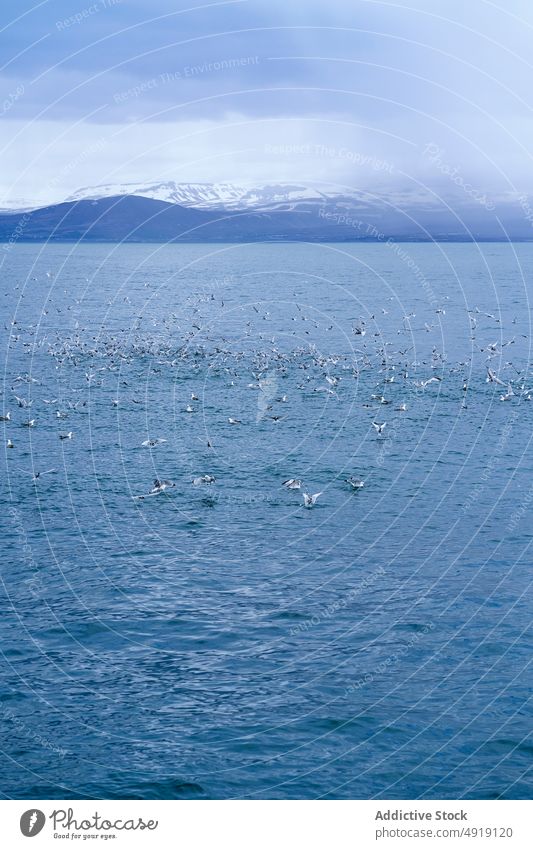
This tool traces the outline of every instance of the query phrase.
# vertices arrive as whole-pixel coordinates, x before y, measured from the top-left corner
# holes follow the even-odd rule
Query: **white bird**
[[[376,431],[378,435],[382,434],[385,428],[387,423],[386,422],[382,423],[372,422],[372,424]]]
[[[504,386],[505,384],[502,380],[497,377],[497,376],[490,367],[487,367],[487,373],[486,382],[494,382],[500,385]]]
[[[198,486],[204,484],[213,484],[216,480],[215,476],[206,474],[202,476],[195,477],[192,482],[194,486]]]
[[[301,480],[297,479],[289,479],[285,481],[284,481],[282,485],[288,489],[300,489],[301,487]]]
[[[236,419],[231,417],[228,418],[228,423],[233,424],[242,424],[241,420]]]
[[[169,480],[154,479],[153,486],[149,493],[135,496],[132,497],[137,500],[142,500],[148,497],[152,496],[157,495],[164,492],[168,488],[172,488],[176,486],[176,484]]]
[[[315,505],[317,500],[322,493],[323,492],[319,492],[314,494],[303,493],[304,505],[305,507],[310,508]]]
[[[159,445],[167,442],[167,440],[163,438],[156,438],[150,439],[150,438],[145,440],[141,443],[142,447],[155,447]]]
[[[61,433],[60,432],[59,437],[61,440],[72,439],[73,435],[73,432],[70,432],[66,433]]]
[[[28,401],[15,395],[18,405],[21,408],[28,408],[33,404],[32,400]]]
[[[151,493],[154,494],[161,491],[161,492],[168,488],[172,488],[176,486],[176,484],[169,480],[154,479],[153,486]]]
[[[10,438],[8,438],[7,443],[7,448],[14,448],[14,444]]]
[[[32,480],[35,481],[42,477],[44,475],[50,473],[55,472],[55,469],[49,469],[42,472],[38,471],[34,473],[35,472],[28,471],[23,469],[19,469],[22,473],[31,475],[32,476]]]
[[[355,491],[364,487],[364,483],[365,482],[360,479],[353,476],[351,476],[345,480]]]
[[[30,428],[35,426],[36,422],[36,420],[35,419],[31,419],[27,421],[22,423],[22,426]]]
[[[415,385],[417,385],[423,388],[424,388],[431,383],[436,382],[440,382],[443,378],[436,376],[431,377],[431,378],[417,382],[415,382]]]
[[[0,421],[4,421],[4,422],[12,420],[11,419],[11,417],[10,412],[8,412],[4,415],[0,416]]]

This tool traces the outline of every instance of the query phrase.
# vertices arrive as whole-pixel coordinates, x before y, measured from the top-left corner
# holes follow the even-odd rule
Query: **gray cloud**
[[[451,181],[423,152],[427,144],[438,145],[448,166],[484,188],[499,192],[532,188],[531,128],[533,7],[522,0],[513,0],[503,9],[483,0],[468,3],[412,0],[408,3],[352,2],[240,2],[217,4],[155,2],[63,1],[18,4],[11,20],[3,8],[2,86],[6,98],[2,115],[3,154],[10,179],[3,182],[3,195],[35,197],[38,183],[54,199],[84,184],[112,179],[249,180],[314,179],[361,185],[422,181],[438,188]],[[314,145],[384,158],[394,167],[387,174],[359,166],[352,155],[314,155]],[[301,153],[267,153],[267,148],[292,146]],[[105,139],[98,154],[81,153],[98,139]],[[79,169],[64,165],[79,160]]]

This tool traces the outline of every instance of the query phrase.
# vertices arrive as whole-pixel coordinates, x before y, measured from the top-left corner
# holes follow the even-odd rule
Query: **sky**
[[[529,0],[460,0],[397,0],[232,0],[225,2],[147,0],[4,0],[0,13],[0,68],[3,100],[0,104],[0,207],[21,202],[56,202],[85,186],[148,181],[261,183],[292,182],[385,192],[401,190],[443,193],[467,184],[472,192],[502,195],[533,192],[533,3]]]

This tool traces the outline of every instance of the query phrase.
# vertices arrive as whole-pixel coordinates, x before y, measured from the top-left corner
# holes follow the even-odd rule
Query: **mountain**
[[[169,182],[151,183],[112,184],[78,189],[67,201],[94,199],[124,195],[144,197],[199,209],[223,208],[227,210],[274,209],[291,205],[304,201],[322,201],[340,196],[340,192],[330,189],[325,190],[299,184],[274,184],[245,186],[227,183],[179,183]]]
[[[17,216],[12,214],[0,215],[0,240],[41,241],[111,241],[158,242],[177,241],[198,242],[221,241],[324,240],[345,240],[353,238],[354,232],[352,225],[339,225],[337,221],[322,217],[322,210],[299,208],[288,211],[228,211],[218,208],[209,210],[192,208],[143,197],[123,195],[117,197],[67,202],[39,209]]]
[[[526,214],[530,206],[527,198],[503,197],[484,203],[477,202],[463,190],[442,199],[423,191],[394,190],[378,195],[363,191],[341,192],[294,184],[268,185],[244,188],[231,184],[204,184],[149,183],[82,189],[65,202],[29,211],[0,211],[0,241],[117,241],[156,242],[179,241],[195,242],[282,241],[341,241],[430,240],[453,241],[528,240],[533,239],[532,214]]]

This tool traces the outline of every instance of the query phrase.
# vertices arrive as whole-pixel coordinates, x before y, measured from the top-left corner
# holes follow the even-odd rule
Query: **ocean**
[[[533,244],[398,244],[391,241],[376,244],[84,245],[2,245],[1,399],[3,459],[0,520],[2,539],[0,710],[2,728],[0,792],[3,798],[522,799],[531,795],[531,566],[533,377],[530,370]],[[304,507],[303,493],[321,493],[312,508]],[[302,482],[299,489],[282,485],[291,478]]]

